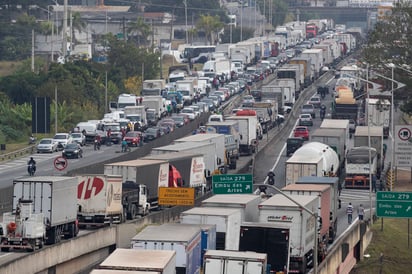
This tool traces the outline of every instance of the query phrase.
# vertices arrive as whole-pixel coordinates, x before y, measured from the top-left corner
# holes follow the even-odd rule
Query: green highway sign
[[[212,175],[212,188],[214,194],[249,194],[253,192],[253,179],[252,174],[226,174],[222,175]]]
[[[412,218],[412,192],[386,192],[378,191],[376,197],[376,211],[378,217],[401,218]]]

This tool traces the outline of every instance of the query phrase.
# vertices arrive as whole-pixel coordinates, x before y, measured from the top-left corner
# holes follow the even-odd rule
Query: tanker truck
[[[327,176],[331,177],[339,175],[339,159],[337,153],[328,145],[318,142],[309,142],[298,149],[286,162],[286,185],[294,183],[302,176],[315,176],[320,177]]]

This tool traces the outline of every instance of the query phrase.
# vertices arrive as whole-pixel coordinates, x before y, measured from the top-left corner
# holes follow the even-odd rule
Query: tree
[[[206,42],[212,45],[216,44],[216,41],[218,41],[218,34],[222,29],[224,25],[223,24],[218,16],[205,15],[201,15],[199,19],[196,24],[196,28],[205,32]]]
[[[386,74],[390,79],[391,69],[387,67],[387,63],[392,63],[399,67],[412,64],[412,52],[410,46],[412,42],[412,7],[410,3],[400,1],[395,3],[390,16],[381,20],[376,24],[374,29],[369,33],[367,42],[362,51],[362,61],[369,64],[369,66],[380,70],[381,73]],[[394,94],[395,100],[402,100],[401,110],[412,115],[412,94],[407,88],[402,92],[396,90]],[[395,80],[405,84],[410,87],[412,85],[411,74],[401,69],[395,69],[397,73],[394,73]],[[391,82],[385,86],[391,87]]]
[[[141,40],[143,45],[146,45],[147,43],[148,38],[151,34],[152,33],[151,26],[145,23],[143,17],[139,16],[135,22],[133,22],[129,23],[127,30],[128,35],[131,35],[137,37],[137,45],[141,45]]]
[[[72,28],[73,41],[77,42],[76,41],[75,34],[76,29],[80,34],[87,26],[87,23],[82,19],[80,13],[78,12],[76,12],[72,14],[72,24],[73,30]]]

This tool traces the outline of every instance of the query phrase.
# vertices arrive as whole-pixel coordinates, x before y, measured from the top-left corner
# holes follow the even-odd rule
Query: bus
[[[215,50],[216,46],[212,45],[204,45],[202,46],[188,46],[184,48],[183,53],[181,57],[182,58],[184,63],[188,63],[190,58],[192,63],[201,63],[203,64],[209,60],[211,56],[211,53],[215,52]]]

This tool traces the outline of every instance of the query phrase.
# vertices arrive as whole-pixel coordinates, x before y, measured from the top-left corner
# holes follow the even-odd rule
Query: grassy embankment
[[[373,236],[372,241],[365,252],[365,257],[351,272],[351,274],[375,274],[380,273],[384,274],[401,273],[412,273],[412,242],[408,236],[408,219],[395,219],[383,218],[383,231],[382,228],[382,219],[380,219],[372,226]],[[410,172],[404,171],[398,171],[397,182],[394,187],[393,191],[412,191],[411,177]]]

